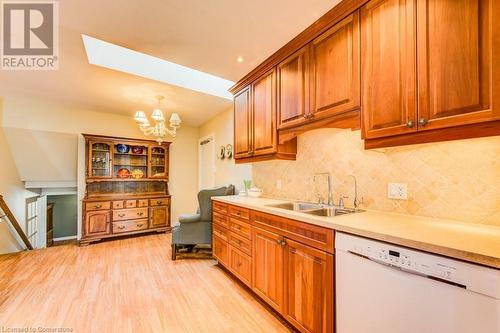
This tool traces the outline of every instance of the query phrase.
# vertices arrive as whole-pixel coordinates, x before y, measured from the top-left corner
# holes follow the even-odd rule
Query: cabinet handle
[[[137,212],[137,215],[140,216],[144,215],[144,213],[142,212]]]
[[[414,123],[413,120],[409,120],[406,125],[408,128],[412,128],[414,127]]]
[[[98,204],[94,206],[96,207],[94,208],[98,209],[102,207],[102,205],[100,204]]]
[[[163,202],[161,201],[160,201],[155,202],[159,205]]]
[[[306,114],[305,113],[303,117],[306,119],[310,119],[314,117],[314,114],[310,113]]]
[[[420,118],[419,121],[419,125],[424,126],[428,123],[428,120],[424,118]]]
[[[239,245],[241,245],[242,241],[241,243],[241,240],[237,240],[236,243]]]
[[[125,217],[125,214],[121,213],[122,214],[118,214],[119,217]]]
[[[277,242],[279,245],[284,246],[286,245],[286,243],[285,239],[278,239]]]
[[[142,224],[137,224],[136,226],[139,228],[140,228],[144,225]]]
[[[122,230],[125,229],[125,226],[121,225],[117,227],[119,228],[118,229]]]

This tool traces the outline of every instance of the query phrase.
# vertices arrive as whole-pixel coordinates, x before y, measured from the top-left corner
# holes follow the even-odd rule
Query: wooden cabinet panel
[[[229,214],[232,216],[237,218],[241,220],[248,220],[250,215],[249,211],[250,210],[245,208],[233,206],[229,206]]]
[[[213,223],[228,228],[229,226],[229,220],[227,216],[228,215],[221,214],[216,211],[213,211]]]
[[[228,243],[239,250],[250,256],[252,255],[252,241],[240,235],[230,231],[229,236]]]
[[[334,304],[334,272],[333,255],[320,251],[308,246],[286,239],[287,244],[285,252],[285,262],[284,266],[285,276],[285,286],[286,302],[284,309],[286,318],[303,332],[333,332]]]
[[[242,221],[231,217],[230,219],[229,217],[229,230],[239,235],[248,239],[251,239],[251,225],[247,222]]]
[[[309,46],[306,46],[281,63],[277,67],[277,102],[278,128],[281,129],[292,127],[304,123],[309,112]]]
[[[213,237],[212,245],[213,257],[216,259],[223,265],[226,267],[229,267],[229,256],[230,248],[228,244],[216,234],[214,232]]]
[[[230,251],[230,264],[229,268],[242,282],[251,287],[252,269],[252,262],[251,258],[247,255],[237,250],[233,247]]]
[[[228,210],[228,206],[225,204],[218,202],[214,201],[212,202],[213,206],[213,211],[222,214],[227,214]]]
[[[223,227],[217,224],[213,224],[213,229],[212,227],[213,234],[217,236],[221,239],[227,242],[229,241],[229,231]]]
[[[362,125],[364,138],[373,138],[410,133],[417,130],[415,75],[416,71],[415,64],[415,0],[372,0],[361,8],[361,37],[363,87],[362,108]]]
[[[91,212],[86,212],[85,217],[85,236],[97,236],[110,234],[111,215],[110,211],[89,211]]]
[[[170,201],[170,199],[168,198],[159,198],[155,199],[151,199],[150,201],[150,205],[153,206],[159,206],[168,205]]]
[[[234,96],[234,154],[235,158],[249,157],[251,150],[251,130],[252,132],[251,124],[252,120],[251,116],[250,93],[250,89],[249,86]]]
[[[452,1],[430,0],[417,1],[418,71],[418,90],[419,130],[428,130],[491,120],[500,118],[500,109],[492,106],[492,93],[499,93],[492,90],[492,80],[499,80],[498,72],[500,68],[494,68],[493,57],[497,57],[500,44],[500,31],[491,30],[491,21],[500,15],[498,0],[456,0]]]
[[[167,206],[157,206],[153,207],[149,207],[149,213],[150,223],[149,227],[152,228],[166,227],[168,225],[169,219],[169,207]]]
[[[251,151],[252,155],[263,155],[276,152],[277,148],[276,108],[276,79],[275,70],[272,70],[260,78],[252,84],[252,112],[253,116],[252,147]]]
[[[140,199],[142,200],[138,200],[137,206],[140,207],[145,207],[149,206],[149,201],[146,199]]]
[[[343,113],[360,107],[360,72],[359,63],[360,59],[359,38],[359,13],[355,12],[337,24],[329,30],[314,40],[311,45],[311,111],[315,120]]]
[[[99,210],[109,210],[111,206],[111,203],[108,201],[104,201],[100,202],[87,202],[85,205],[85,207],[86,211]]]
[[[284,296],[283,292],[284,290],[283,280],[284,250],[280,242],[284,239],[280,235],[253,227],[253,263],[254,261],[252,287],[253,291],[263,299],[271,306],[278,311],[282,313]]]

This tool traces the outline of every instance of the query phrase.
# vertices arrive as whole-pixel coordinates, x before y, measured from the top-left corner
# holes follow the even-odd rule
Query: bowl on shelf
[[[131,173],[131,177],[135,179],[140,179],[144,177],[144,172],[140,169],[133,169]]]
[[[130,175],[130,171],[126,168],[122,168],[117,171],[117,177],[120,178],[129,178],[131,174]]]
[[[137,146],[132,146],[131,150],[133,154],[143,154],[143,147]]]
[[[128,153],[130,150],[130,146],[125,144],[117,144],[116,148],[119,153]]]

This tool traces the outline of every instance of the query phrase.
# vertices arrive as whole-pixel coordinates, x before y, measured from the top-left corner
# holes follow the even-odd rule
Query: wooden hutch
[[[79,244],[84,245],[107,238],[150,232],[167,232],[171,230],[170,215],[170,196],[168,190],[169,168],[169,151],[170,141],[159,144],[155,141],[101,136],[84,134],[86,145],[86,187],[83,202],[82,237]]]

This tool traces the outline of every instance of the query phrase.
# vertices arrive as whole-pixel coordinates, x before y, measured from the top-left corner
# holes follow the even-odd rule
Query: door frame
[[[198,189],[201,190],[202,183],[202,161],[201,144],[203,141],[210,140],[212,143],[211,161],[212,167],[213,184],[212,187],[215,187],[216,183],[215,175],[216,171],[215,144],[215,135],[216,134],[212,133],[208,135],[203,137],[198,140]]]

